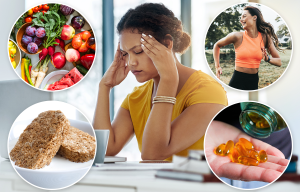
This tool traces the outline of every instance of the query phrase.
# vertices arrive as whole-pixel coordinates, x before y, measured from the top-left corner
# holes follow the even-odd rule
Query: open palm
[[[206,158],[212,170],[216,175],[220,177],[224,177],[235,180],[254,181],[272,182],[278,178],[282,173],[285,169],[289,162],[286,158],[285,160],[283,153],[276,148],[266,143],[256,139],[252,138],[236,128],[228,124],[221,122],[217,121],[213,121],[207,131],[205,142],[205,150]],[[213,149],[217,146],[230,140],[234,141],[234,143],[238,142],[238,139],[242,137],[245,138],[251,142],[256,150],[265,150],[268,156],[268,161],[264,163],[261,163],[257,166],[248,166],[241,164],[234,163],[230,161],[229,157],[218,156],[213,153]]]

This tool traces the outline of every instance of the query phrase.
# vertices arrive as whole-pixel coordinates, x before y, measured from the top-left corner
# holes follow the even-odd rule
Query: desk
[[[156,171],[150,170],[141,170],[131,171],[127,170],[119,171],[109,171],[97,170],[96,168],[92,168],[83,179],[76,184],[66,189],[60,191],[67,192],[141,192],[183,192],[197,192],[201,191],[216,192],[223,191],[221,192],[237,191],[241,190],[234,189],[220,182],[202,183],[182,181],[171,180],[155,178]],[[0,192],[13,192],[46,191],[34,187],[28,184],[16,174],[9,161],[0,159]],[[281,192],[288,189],[291,192],[300,192],[300,183],[284,181],[282,182],[276,182],[263,189],[264,192]]]

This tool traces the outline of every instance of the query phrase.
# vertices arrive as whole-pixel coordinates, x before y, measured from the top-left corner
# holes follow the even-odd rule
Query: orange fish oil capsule
[[[236,143],[235,147],[241,156],[246,156],[247,157],[249,155],[248,152],[241,143],[237,142],[239,143]]]
[[[259,163],[257,159],[255,159],[243,156],[240,156],[238,159],[239,163],[246,165],[253,166],[257,166]]]
[[[246,149],[254,149],[254,147],[252,143],[246,139],[244,138],[239,138],[239,143],[243,145]]]
[[[239,163],[238,159],[240,155],[236,148],[234,146],[232,150],[228,155],[229,159],[230,157],[231,162],[238,163]]]
[[[234,142],[231,140],[229,140],[226,144],[224,151],[224,155],[226,156],[231,152],[234,147]]]
[[[225,143],[220,144],[217,148],[214,149],[214,153],[217,155],[224,156],[225,145],[226,147]]]
[[[267,161],[268,159],[266,152],[263,150],[261,150],[258,154],[258,158],[259,162],[263,163]]]
[[[259,156],[257,151],[253,149],[249,150],[248,151],[249,157],[255,159],[259,160],[258,159],[258,155]]]

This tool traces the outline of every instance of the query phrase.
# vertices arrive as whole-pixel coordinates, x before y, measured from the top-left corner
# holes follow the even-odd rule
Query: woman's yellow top
[[[210,76],[206,74],[199,70],[194,72],[188,79],[176,97],[176,102],[173,108],[172,121],[178,117],[186,108],[192,105],[199,103],[212,103],[221,104],[226,106],[228,103],[226,93],[222,86],[215,80]],[[127,95],[121,106],[123,108],[129,110],[134,130],[137,140],[140,152],[142,149],[142,141],[144,129],[151,110],[151,100],[153,85],[153,81],[152,79],[147,82],[141,86],[134,88],[133,92]],[[204,138],[204,134],[198,141],[193,144],[189,147],[177,153],[176,155],[181,156],[188,156],[188,150],[192,149],[197,150],[203,149]],[[172,161],[172,157],[170,157],[165,160]]]

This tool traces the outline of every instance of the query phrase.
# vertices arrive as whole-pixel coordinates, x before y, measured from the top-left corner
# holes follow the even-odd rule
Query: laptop
[[[122,162],[126,162],[127,160],[127,158],[125,157],[109,156],[105,156],[104,161],[104,163],[109,163]]]
[[[7,141],[10,129],[12,125],[15,120],[24,110],[30,106],[39,102],[45,101],[52,100],[52,93],[38,90],[26,84],[22,80],[18,79],[19,80],[10,80],[0,81],[0,140],[0,156],[7,159],[9,158],[7,148]]]

